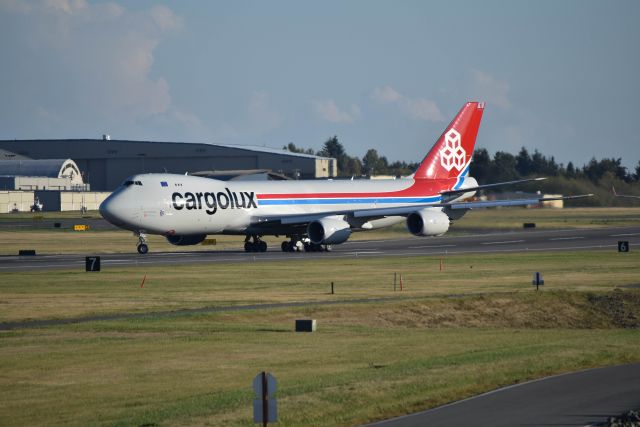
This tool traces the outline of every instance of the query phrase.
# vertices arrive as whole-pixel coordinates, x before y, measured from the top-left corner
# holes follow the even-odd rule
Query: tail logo
[[[445,135],[445,146],[439,151],[441,166],[448,171],[455,167],[458,170],[462,170],[465,164],[466,153],[461,144],[461,134],[452,128]]]

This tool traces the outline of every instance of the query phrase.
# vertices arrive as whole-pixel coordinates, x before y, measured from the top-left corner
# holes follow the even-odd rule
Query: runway
[[[606,421],[608,417],[617,416],[629,410],[640,408],[640,364],[632,364],[601,368],[559,375],[503,388],[426,411],[372,424],[368,427],[469,426],[477,427],[486,426],[540,426],[544,425],[563,426],[584,426],[599,425]]]
[[[151,252],[145,255],[140,255],[135,252],[116,254],[79,253],[70,255],[0,256],[0,272],[45,270],[50,269],[85,269],[85,256],[100,255],[103,269],[111,266],[160,265],[229,262],[260,262],[339,258],[417,256],[435,256],[477,253],[530,252],[565,251],[578,250],[617,250],[617,241],[628,241],[632,251],[640,245],[640,226],[632,227],[559,230],[532,230],[458,236],[445,236],[433,238],[420,238],[408,235],[405,239],[349,241],[341,245],[333,245],[333,251],[326,253],[284,253],[273,247],[265,253],[248,253],[238,250],[205,250],[193,252],[161,252],[161,246],[152,247]]]

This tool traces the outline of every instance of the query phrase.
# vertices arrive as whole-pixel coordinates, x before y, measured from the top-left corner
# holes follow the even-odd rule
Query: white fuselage
[[[199,177],[171,174],[144,174],[131,177],[102,204],[101,212],[106,219],[119,226],[136,232],[167,235],[214,234],[228,233],[242,234],[259,221],[294,215],[331,213],[337,211],[358,210],[439,203],[441,199],[438,188],[418,188],[414,179],[378,180],[269,181],[222,181]],[[355,229],[369,229],[398,222],[401,218],[380,218],[354,225]],[[459,182],[463,187],[475,185],[475,180],[468,178]]]

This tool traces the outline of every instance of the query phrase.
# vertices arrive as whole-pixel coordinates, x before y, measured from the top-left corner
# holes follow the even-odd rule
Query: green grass
[[[601,308],[599,324],[580,324],[579,317],[561,327],[552,323],[564,317],[561,311],[541,325],[525,325],[507,316],[503,327],[491,326],[497,313],[472,307],[495,306],[493,297],[468,297],[457,300],[421,301],[422,309],[410,315],[414,302],[247,312],[105,322],[5,333],[0,341],[0,362],[4,368],[0,383],[0,418],[13,425],[241,425],[251,425],[251,379],[262,369],[273,373],[279,381],[278,400],[282,426],[321,426],[352,425],[431,407],[505,385],[560,372],[639,360],[637,350],[640,340],[637,329],[619,329]],[[589,295],[547,292],[543,294],[513,295],[504,307],[518,306],[540,315],[548,305],[563,306],[587,319],[596,311],[589,303]],[[422,314],[428,310],[434,317],[446,317],[461,311],[477,319],[474,325],[461,318],[447,326],[423,323]],[[310,335],[292,333],[293,319],[307,316],[318,319],[319,331]],[[630,312],[639,316],[638,291],[624,293],[636,301]]]
[[[499,387],[561,372],[640,361],[640,290],[632,286],[640,282],[640,253],[618,254],[612,250],[563,253],[479,254],[445,257],[443,271],[439,271],[440,257],[420,257],[332,259],[177,266],[105,267],[102,272],[66,271],[3,273],[0,282],[0,322],[75,317],[105,313],[149,313],[143,318],[102,321],[0,332],[0,420],[7,425],[191,425],[250,426],[251,421],[251,381],[258,372],[266,369],[278,378],[280,426],[349,426],[429,408]],[[253,303],[342,300],[339,305],[198,314],[163,315],[155,312],[185,308],[214,307]],[[295,318],[317,318],[319,331],[309,334],[292,332]],[[532,272],[541,270],[547,284],[537,293],[530,284]],[[392,292],[393,272],[403,273],[404,292]],[[348,300],[391,296],[391,300],[352,304]],[[336,295],[329,294],[331,280],[335,282]],[[144,288],[139,287],[145,273],[147,278]]]
[[[544,209],[508,208],[496,209],[482,209],[469,211],[461,220],[454,223],[451,230],[455,232],[456,228],[487,229],[505,230],[510,229],[522,229],[524,222],[536,222],[536,228],[548,229],[587,228],[619,226],[638,226],[640,222],[640,208],[634,207],[628,208],[588,208]]]
[[[542,272],[546,289],[595,291],[612,290],[615,286],[640,283],[640,253],[635,251],[623,255],[612,250],[568,253],[468,254],[442,258],[444,270],[440,271],[440,258],[424,256],[383,258],[322,259],[275,262],[248,262],[231,264],[121,267],[105,266],[100,273],[85,273],[82,265],[75,271],[59,270],[3,273],[0,285],[0,321],[73,317],[107,313],[169,310],[213,306],[300,301],[312,301],[397,296],[412,297],[494,292],[530,292],[532,275],[536,271]],[[393,273],[403,274],[404,292],[393,292]],[[335,283],[336,295],[329,295],[331,281]],[[144,289],[139,287],[146,274]]]

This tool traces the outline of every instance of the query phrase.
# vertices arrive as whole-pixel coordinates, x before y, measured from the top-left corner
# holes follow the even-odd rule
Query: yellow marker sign
[[[204,239],[201,244],[204,245],[216,245],[217,243],[216,239]]]
[[[75,225],[74,226],[74,231],[85,231],[90,229],[89,225],[77,224]]]

